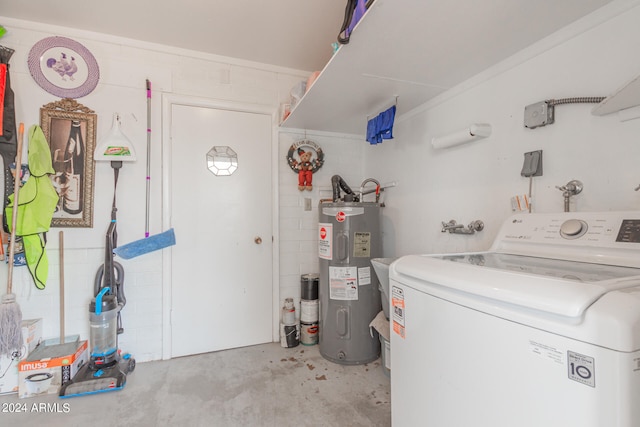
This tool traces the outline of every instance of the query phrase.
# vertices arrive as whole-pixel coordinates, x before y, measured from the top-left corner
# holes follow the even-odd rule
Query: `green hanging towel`
[[[49,230],[54,211],[58,201],[58,195],[51,181],[49,175],[54,173],[49,146],[41,128],[34,124],[29,130],[28,161],[30,176],[20,190],[16,234],[22,236],[27,265],[38,289],[44,289],[48,275],[48,260],[45,249],[46,240],[44,234]],[[5,213],[8,218],[12,218],[13,194],[9,198],[10,202]]]

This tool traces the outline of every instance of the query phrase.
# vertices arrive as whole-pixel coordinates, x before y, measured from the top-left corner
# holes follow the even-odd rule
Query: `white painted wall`
[[[510,196],[528,192],[528,179],[520,176],[525,152],[542,149],[544,176],[533,179],[534,212],[563,211],[563,196],[555,187],[576,178],[584,182],[584,191],[571,202],[571,211],[640,210],[640,193],[633,190],[640,182],[640,119],[620,123],[616,114],[602,117],[593,116],[590,112],[594,104],[572,104],[556,106],[556,124],[531,130],[523,127],[524,106],[551,98],[591,96],[607,96],[640,73],[640,6],[593,27],[599,16],[592,17],[564,30],[454,89],[396,122],[395,139],[376,146],[365,146],[365,175],[372,175],[382,181],[397,181],[398,185],[387,193],[387,207],[384,211],[384,256],[399,256],[411,253],[434,253],[485,250],[489,247],[501,223],[511,213]],[[430,143],[432,137],[463,129],[470,123],[488,122],[494,127],[490,138],[448,149],[434,150]],[[473,236],[453,235],[441,232],[441,222],[452,219],[465,224],[477,219],[485,221],[485,230]]]
[[[151,222],[150,229],[152,235],[162,231],[162,94],[190,96],[257,105],[278,110],[280,103],[288,99],[290,88],[299,80],[306,80],[306,73],[233,59],[177,49],[110,36],[0,17],[2,24],[8,31],[0,43],[16,50],[10,62],[12,86],[16,94],[17,120],[27,127],[38,123],[40,106],[59,99],[38,87],[27,69],[27,58],[30,49],[38,40],[55,35],[69,37],[81,43],[92,52],[100,66],[100,80],[96,90],[77,101],[95,110],[98,116],[97,131],[98,140],[110,130],[113,112],[119,112],[123,117],[122,130],[134,143],[139,161],[133,164],[125,164],[120,173],[117,196],[119,245],[143,238],[145,221],[146,131],[146,103],[145,78],[152,82]],[[103,262],[105,234],[109,224],[113,191],[113,171],[108,163],[100,163],[96,165],[93,228],[64,228],[66,334],[80,334],[82,339],[88,339],[88,304],[93,294],[94,273]],[[127,304],[123,312],[125,333],[119,337],[121,349],[132,352],[138,361],[152,360],[162,358],[163,270],[162,251],[158,251],[127,261],[118,259],[124,266]],[[51,229],[47,249],[50,262],[50,273],[46,289],[42,292],[35,289],[26,268],[16,268],[14,291],[18,296],[24,319],[43,317],[45,338],[59,337],[59,272],[58,229]],[[5,263],[0,266],[0,277],[6,277]],[[180,241],[180,231],[175,230],[179,244],[190,244]]]
[[[286,297],[294,298],[298,315],[301,289],[301,274],[319,273],[319,262],[317,244],[319,211],[318,207],[320,199],[332,199],[331,177],[336,174],[340,175],[355,192],[365,178],[364,171],[363,154],[365,147],[360,138],[348,135],[331,135],[319,133],[308,133],[282,130],[280,134],[279,149],[279,194],[280,206],[279,219],[280,241],[280,308]],[[290,169],[285,160],[291,143],[307,138],[319,145],[325,154],[323,167],[313,174],[313,190],[299,191],[297,187],[298,179],[297,174]],[[304,211],[304,198],[312,198],[312,211]]]

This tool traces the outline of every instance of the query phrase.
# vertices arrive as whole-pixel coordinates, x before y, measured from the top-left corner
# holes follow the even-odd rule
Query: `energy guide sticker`
[[[354,245],[353,250],[354,257],[371,257],[371,232],[355,232],[353,237],[354,241]]]
[[[404,291],[401,287],[392,286],[392,315],[393,331],[402,338],[405,338],[405,306]]]

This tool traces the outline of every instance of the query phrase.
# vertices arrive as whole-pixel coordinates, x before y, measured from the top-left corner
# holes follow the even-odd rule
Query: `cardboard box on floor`
[[[42,345],[18,365],[19,377],[19,398],[33,397],[44,394],[57,394],[61,385],[72,379],[83,364],[88,362],[88,345],[87,340],[49,346]]]
[[[20,361],[26,359],[29,353],[33,351],[42,339],[43,327],[43,323],[42,319],[30,319],[28,320],[23,320],[22,325],[23,345],[21,349],[16,349],[14,353],[10,356],[4,355],[0,356],[0,394],[18,393],[18,365]]]

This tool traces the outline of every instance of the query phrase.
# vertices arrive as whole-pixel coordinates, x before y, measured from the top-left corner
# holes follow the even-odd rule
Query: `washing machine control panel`
[[[494,252],[567,260],[640,268],[640,211],[627,211],[625,212],[573,212],[516,214],[503,223],[489,251]]]
[[[640,243],[640,219],[624,219],[621,226],[616,239],[616,242]]]

